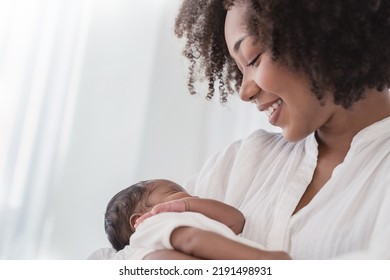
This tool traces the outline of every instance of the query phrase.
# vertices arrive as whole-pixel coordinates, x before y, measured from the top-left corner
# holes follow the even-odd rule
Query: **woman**
[[[225,102],[229,92],[238,89],[241,100],[251,102],[261,111],[266,113],[271,124],[282,128],[281,135],[259,130],[247,139],[234,143],[208,161],[198,176],[189,182],[186,189],[197,195],[222,200],[240,209],[247,218],[243,236],[261,244],[271,251],[279,250],[287,252],[293,259],[336,259],[341,258],[390,259],[390,106],[390,1],[311,0],[278,0],[194,1],[188,0],[183,3],[176,22],[176,35],[186,38],[187,44],[184,53],[191,61],[189,87],[194,93],[195,71],[200,64],[210,84],[208,99],[214,95],[214,83],[219,82],[221,102]],[[148,258],[181,258],[180,252],[163,251],[150,254]]]

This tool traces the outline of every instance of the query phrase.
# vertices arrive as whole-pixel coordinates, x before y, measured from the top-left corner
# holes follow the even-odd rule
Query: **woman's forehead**
[[[225,38],[228,45],[229,51],[232,52],[236,47],[234,46],[238,41],[242,39],[242,40],[246,38],[248,34],[245,27],[244,22],[244,17],[246,10],[245,4],[239,4],[231,7],[228,11],[226,16],[225,25]]]
[[[225,24],[225,32],[228,31],[241,32],[246,29],[245,28],[245,18],[246,14],[247,4],[243,3],[237,3],[228,10],[226,15]]]

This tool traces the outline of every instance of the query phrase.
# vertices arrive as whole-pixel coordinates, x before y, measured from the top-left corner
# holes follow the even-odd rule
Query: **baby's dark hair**
[[[191,93],[195,93],[194,84],[199,79],[196,74],[200,68],[204,70],[203,75],[209,80],[209,91],[206,97],[211,98],[214,94],[214,82],[219,81],[220,100],[225,103],[227,94],[239,89],[242,79],[242,75],[227,51],[224,34],[224,22],[228,8],[240,1],[249,3],[245,22],[248,32],[255,40],[259,40],[266,50],[272,54],[273,59],[290,69],[304,74],[308,77],[313,94],[321,101],[327,91],[333,92],[335,104],[348,108],[355,102],[364,98],[365,90],[370,89],[383,90],[390,87],[390,0],[184,0],[175,22],[175,34],[180,38],[185,36],[186,44],[183,54],[190,60],[188,86]]]
[[[137,208],[142,200],[148,195],[149,191],[145,186],[149,181],[143,181],[124,189],[116,194],[109,202],[106,209],[104,224],[107,236],[114,249],[118,251],[122,249],[127,245],[129,245],[130,236],[134,233],[129,221],[131,216],[135,211],[139,211]]]

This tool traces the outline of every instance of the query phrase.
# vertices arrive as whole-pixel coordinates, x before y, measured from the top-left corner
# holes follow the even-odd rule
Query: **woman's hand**
[[[159,213],[166,212],[182,212],[189,211],[189,203],[186,198],[182,199],[170,201],[163,203],[155,205],[150,212],[148,212],[141,216],[137,219],[135,224],[135,228],[146,219]]]

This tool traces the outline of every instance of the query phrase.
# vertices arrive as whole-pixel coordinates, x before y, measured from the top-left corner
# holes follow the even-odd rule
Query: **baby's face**
[[[154,183],[146,187],[150,188],[150,192],[145,202],[145,212],[150,211],[155,205],[170,201],[181,199],[188,197],[191,197],[181,186],[171,181],[165,180],[153,180]]]

